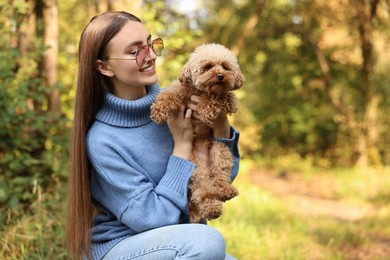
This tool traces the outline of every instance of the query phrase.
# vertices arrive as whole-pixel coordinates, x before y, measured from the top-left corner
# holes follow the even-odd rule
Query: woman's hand
[[[210,125],[209,125],[213,130],[213,134],[215,138],[230,138],[230,124],[227,115],[227,113],[223,111],[218,116],[214,122]],[[191,97],[191,101],[188,105],[187,103],[188,108],[192,110],[193,112],[193,117],[197,119],[199,119],[199,115],[197,111],[197,106],[201,100],[201,97],[193,95]]]
[[[174,143],[173,155],[177,156],[187,160],[189,159],[192,151],[193,132],[192,121],[192,110],[190,109],[185,110],[185,106],[181,106],[178,112],[175,116],[168,119],[167,123],[173,137]]]

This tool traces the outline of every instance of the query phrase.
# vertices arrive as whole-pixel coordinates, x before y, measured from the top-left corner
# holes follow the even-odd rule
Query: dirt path
[[[287,205],[291,211],[304,216],[320,216],[338,219],[344,221],[357,223],[373,216],[377,213],[377,209],[372,205],[367,203],[363,204],[344,200],[338,196],[331,178],[323,176],[316,177],[311,180],[304,179],[298,174],[288,173],[284,172],[278,173],[274,171],[259,169],[252,169],[249,174],[250,180],[262,189],[275,195]],[[390,242],[388,238],[374,238],[369,244],[362,247],[353,247],[347,246],[342,249],[344,255],[346,259],[361,260],[382,259],[390,260]]]

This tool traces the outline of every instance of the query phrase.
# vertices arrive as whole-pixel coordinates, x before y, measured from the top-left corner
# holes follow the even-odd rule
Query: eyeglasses
[[[138,66],[142,66],[146,57],[149,55],[149,48],[151,48],[156,55],[157,56],[161,56],[164,46],[163,40],[161,38],[157,38],[153,40],[152,41],[152,42],[145,45],[140,48],[133,53],[131,54],[135,56],[132,58],[120,58],[110,57],[107,59],[116,60],[135,60],[138,65]]]

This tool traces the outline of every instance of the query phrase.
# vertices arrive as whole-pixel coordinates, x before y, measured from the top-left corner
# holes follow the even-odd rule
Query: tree
[[[57,85],[57,73],[58,51],[58,13],[57,0],[43,0],[43,2],[38,4],[38,6],[43,6],[43,11],[42,9],[44,29],[43,42],[47,49],[45,51],[43,56],[42,73],[46,84],[51,90],[48,96],[48,103],[49,111],[61,113],[61,108],[60,89],[56,87]]]

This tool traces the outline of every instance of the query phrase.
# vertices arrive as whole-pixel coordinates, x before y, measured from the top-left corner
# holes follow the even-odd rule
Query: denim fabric
[[[155,229],[132,236],[123,240],[116,245],[104,256],[103,260],[127,260],[131,259],[142,260],[165,260],[182,259],[205,260],[231,260],[236,259],[231,256],[226,254],[226,246],[225,241],[221,234],[212,227],[202,224],[182,224],[180,225],[173,225]]]

